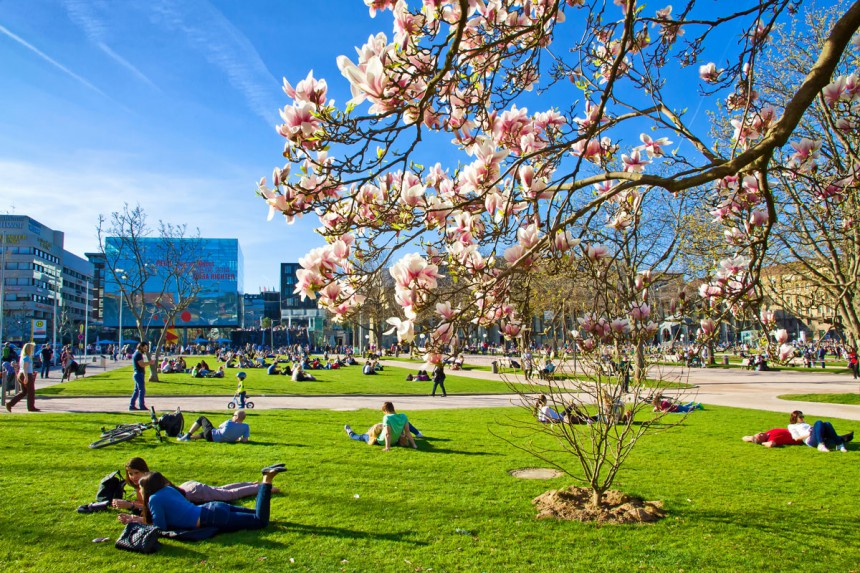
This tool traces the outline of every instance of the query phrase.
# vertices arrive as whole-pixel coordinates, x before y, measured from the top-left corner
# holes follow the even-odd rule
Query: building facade
[[[177,328],[241,327],[243,318],[243,257],[238,239],[204,238],[200,239],[176,239],[176,241],[197,241],[195,259],[190,266],[199,287],[194,301],[176,317],[174,324]],[[105,268],[100,304],[103,327],[117,328],[120,321],[121,284],[126,289],[139,282],[141,264],[156,271],[147,270],[148,276],[140,289],[146,308],[146,319],[151,327],[164,327],[165,314],[164,309],[180,303],[185,294],[171,283],[169,271],[176,266],[160,237],[139,239],[140,263],[135,261],[132,253],[124,252],[123,241],[116,237],[107,237],[105,243]],[[135,327],[135,317],[123,301],[122,328]],[[122,270],[114,274],[108,267]]]
[[[85,313],[92,303],[92,265],[84,259],[64,250],[64,232],[54,230],[25,215],[0,215],[0,306],[0,336],[6,340],[71,343],[78,344],[86,338],[82,328],[88,321]]]

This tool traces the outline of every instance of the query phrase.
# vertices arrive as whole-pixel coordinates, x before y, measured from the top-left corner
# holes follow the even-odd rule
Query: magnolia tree
[[[376,270],[390,268],[399,314],[387,320],[400,340],[412,341],[419,312],[435,313],[426,359],[432,364],[443,359],[439,350],[453,342],[461,324],[498,325],[505,337],[518,338],[527,319],[515,306],[517,277],[547,263],[592,265],[617,258],[617,247],[640,223],[644,209],[665,209],[663,202],[650,205],[642,199],[655,190],[681,201],[693,190],[711,187],[713,228],[731,245],[730,254],[719,262],[700,291],[711,316],[702,323],[703,337],[712,336],[719,320],[729,312],[747,312],[756,296],[754,287],[778,212],[772,189],[773,170],[806,172],[816,160],[813,144],[793,135],[806,111],[820,97],[839,113],[855,105],[856,81],[832,76],[860,24],[860,2],[855,2],[835,18],[792,92],[779,106],[762,103],[760,84],[771,79],[759,73],[759,62],[775,26],[799,7],[797,0],[754,0],[716,3],[687,0],[681,8],[644,6],[635,0],[428,0],[421,2],[366,0],[371,16],[394,21],[392,32],[372,35],[353,57],[340,56],[337,63],[353,97],[341,108],[329,98],[327,82],[309,75],[295,85],[285,80],[283,89],[291,101],[281,110],[285,164],[257,185],[272,214],[281,213],[288,222],[305,215],[318,216],[327,244],[302,257],[297,291],[345,321],[362,304],[361,287]],[[633,288],[622,305],[605,306],[589,323],[595,346],[611,344],[605,329],[636,347],[650,311],[647,296]],[[683,111],[692,103],[719,110],[733,128],[731,147],[712,147],[709,136]],[[469,303],[453,304],[436,292],[441,276],[448,277]],[[834,194],[853,193],[852,174],[839,172]],[[652,260],[633,258],[645,268],[626,268],[630,282],[650,271]],[[431,164],[444,144],[451,162]],[[705,59],[714,43],[724,55],[716,62]],[[618,325],[631,319],[638,325],[626,330]],[[616,236],[614,244],[600,239],[607,232]]]

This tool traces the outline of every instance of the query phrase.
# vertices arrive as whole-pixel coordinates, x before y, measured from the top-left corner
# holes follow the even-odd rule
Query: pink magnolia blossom
[[[406,255],[395,264],[389,271],[397,286],[406,287],[416,286],[425,289],[435,289],[437,286],[437,280],[440,276],[438,272],[438,267],[427,263],[421,255],[414,253]]]
[[[632,172],[641,173],[645,170],[645,166],[651,163],[652,161],[641,158],[640,153],[638,149],[633,149],[629,156],[625,154],[622,154],[622,164],[623,162],[625,172]]]
[[[513,322],[504,322],[500,324],[500,330],[505,339],[511,341],[515,339],[519,335],[521,330],[521,326]]]
[[[775,312],[767,310],[762,310],[760,313],[760,319],[763,325],[768,326],[776,324]]]
[[[716,66],[712,61],[710,63],[700,66],[699,71],[699,75],[702,80],[709,83],[715,83],[719,80],[720,76],[724,70],[717,70]]]
[[[749,225],[756,227],[764,226],[768,221],[769,217],[767,211],[758,209],[751,212],[749,220]]]
[[[399,342],[411,342],[415,337],[414,324],[412,320],[402,320],[395,317],[386,319],[386,323],[390,324],[392,328],[386,331],[385,334],[391,334],[396,332],[397,337]]]
[[[635,148],[636,151],[646,151],[649,158],[660,157],[665,155],[661,147],[671,145],[673,142],[669,140],[665,137],[654,140],[646,134],[640,134],[640,139],[644,144]]]
[[[313,76],[313,70],[311,70],[305,79],[300,81],[295,88],[284,78],[283,81],[283,91],[290,97],[298,103],[308,103],[319,109],[325,105],[327,95],[327,85],[325,80],[316,80]]]
[[[700,325],[702,333],[706,336],[711,336],[715,332],[716,328],[716,323],[711,319],[706,318],[700,321]]]
[[[622,335],[628,333],[630,329],[630,324],[628,320],[620,318],[616,318],[611,321],[609,325],[612,332],[618,335]]]
[[[436,312],[443,318],[447,321],[452,321],[456,313],[456,312],[451,306],[450,302],[446,301],[446,302],[436,304]]]
[[[785,329],[778,329],[774,331],[773,330],[772,334],[777,343],[784,344],[788,342],[789,338],[789,332]]]
[[[843,98],[846,93],[846,80],[845,76],[839,76],[838,78],[826,86],[822,90],[822,95],[828,105],[832,107]]]
[[[586,258],[592,261],[599,261],[604,259],[608,257],[609,253],[607,247],[600,244],[596,244],[592,245],[587,245],[585,248],[585,254]]]
[[[786,362],[791,359],[794,355],[795,350],[792,346],[787,344],[783,344],[779,349],[779,360],[782,362]]]
[[[581,240],[577,238],[573,238],[570,231],[560,231],[553,237],[553,247],[560,252],[566,252],[580,244]]]
[[[582,352],[588,353],[594,351],[597,346],[597,342],[592,338],[586,338],[581,340],[577,341],[577,344]]]
[[[649,317],[651,310],[649,305],[645,303],[639,303],[633,305],[628,313],[628,315],[632,320],[637,321],[643,321]]]
[[[634,285],[637,290],[642,290],[651,284],[653,279],[653,275],[652,271],[648,270],[638,271],[636,278],[634,280]]]

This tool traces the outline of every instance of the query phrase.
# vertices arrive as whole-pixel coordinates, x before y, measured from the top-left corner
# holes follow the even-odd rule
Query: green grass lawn
[[[411,421],[430,437],[416,450],[396,448],[390,452],[348,440],[342,429],[344,422],[362,430],[381,417],[378,411],[257,411],[249,414],[253,444],[156,443],[151,435],[104,450],[90,450],[85,446],[97,436],[99,427],[146,416],[130,414],[13,415],[0,417],[0,532],[0,569],[7,571],[307,571],[313,572],[606,571],[857,571],[860,547],[854,540],[860,514],[853,486],[860,478],[857,444],[849,444],[850,453],[823,454],[804,446],[770,450],[740,441],[741,435],[784,425],[784,414],[714,407],[690,416],[685,426],[643,439],[618,478],[617,488],[665,503],[669,517],[653,525],[605,526],[534,519],[535,511],[530,500],[546,490],[571,484],[568,476],[547,481],[518,480],[508,475],[508,470],[543,465],[489,432],[508,436],[508,421],[525,419],[525,412],[515,409],[438,410],[410,413]],[[77,514],[74,507],[93,500],[99,479],[133,456],[141,456],[175,483],[194,478],[212,485],[255,478],[263,465],[281,461],[291,470],[275,482],[286,491],[273,499],[271,526],[261,531],[224,534],[200,543],[165,542],[157,554],[148,556],[119,552],[112,545],[122,528],[113,513]],[[837,432],[849,431],[851,425],[834,419]],[[110,537],[111,543],[91,543],[97,537]]]
[[[860,404],[860,394],[854,393],[819,393],[815,394],[789,394],[778,396],[779,399],[796,401],[815,402],[839,404],[845,404],[856,405]]]
[[[432,388],[433,382],[406,381],[407,374],[415,371],[389,366],[372,376],[363,375],[359,364],[336,370],[317,370],[307,371],[316,377],[318,381],[293,382],[289,376],[268,376],[265,369],[246,369],[245,387],[249,396],[280,395],[405,394],[428,394]],[[84,378],[36,390],[38,395],[67,396],[109,396],[130,394],[133,388],[132,367],[128,366],[104,373],[89,374]],[[194,378],[189,374],[168,374],[160,375],[161,382],[147,382],[147,396],[204,395],[232,395],[236,386],[236,369],[227,369],[225,378]],[[448,392],[454,394],[490,394],[511,392],[511,386],[502,379],[486,380],[459,377],[452,373],[447,373],[445,385]]]

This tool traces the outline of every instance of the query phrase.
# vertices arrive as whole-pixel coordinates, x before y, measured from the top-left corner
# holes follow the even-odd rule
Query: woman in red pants
[[[34,369],[34,363],[33,356],[35,348],[35,344],[30,342],[23,345],[22,354],[19,363],[19,367],[18,380],[21,384],[22,388],[20,392],[11,399],[6,405],[7,411],[11,412],[12,408],[23,398],[26,397],[28,411],[35,412],[40,411],[35,406],[35,385],[36,375]]]

